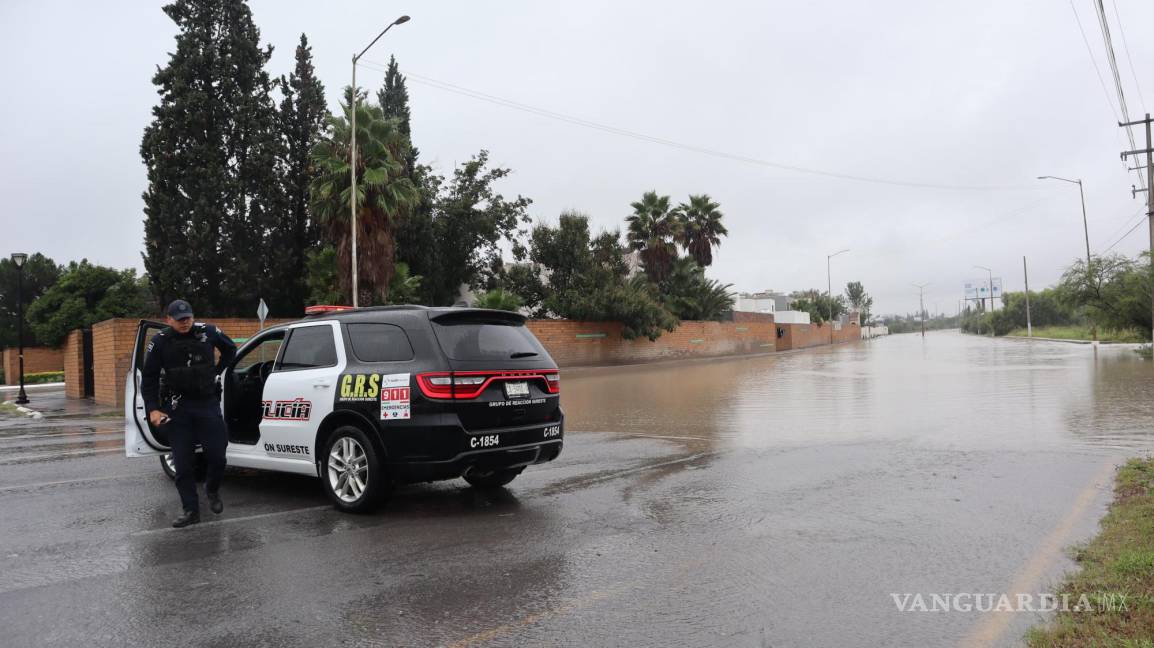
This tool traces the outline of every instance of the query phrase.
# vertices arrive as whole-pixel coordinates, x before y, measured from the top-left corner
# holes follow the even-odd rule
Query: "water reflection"
[[[1103,346],[1097,353],[1090,346],[977,337],[939,331],[926,336],[902,335],[861,343],[781,355],[565,372],[563,396],[569,432],[596,431],[681,437],[689,450],[714,449],[901,440],[947,448],[1040,447],[1154,448],[1149,395],[1154,387],[1154,368],[1127,348]]]

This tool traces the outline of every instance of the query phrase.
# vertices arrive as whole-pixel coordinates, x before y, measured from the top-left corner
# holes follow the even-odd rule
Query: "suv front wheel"
[[[321,456],[324,463],[321,473],[325,491],[336,507],[342,511],[359,513],[372,511],[384,500],[390,490],[391,484],[382,465],[375,448],[368,437],[361,429],[351,426],[341,426],[331,435]]]

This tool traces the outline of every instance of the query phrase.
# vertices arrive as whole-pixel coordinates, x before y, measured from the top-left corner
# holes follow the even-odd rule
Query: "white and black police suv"
[[[381,503],[395,484],[463,478],[475,488],[495,488],[508,484],[529,465],[552,461],[563,446],[563,412],[559,402],[559,369],[519,314],[481,309],[401,306],[364,308],[312,307],[304,319],[264,330],[247,341],[222,376],[222,408],[229,434],[228,465],[318,476],[337,509],[364,512]],[[126,452],[129,457],[159,455],[165,471],[173,475],[164,427],[150,425],[140,392],[141,370],[148,340],[166,325],[144,320],[140,323],[125,392]]]

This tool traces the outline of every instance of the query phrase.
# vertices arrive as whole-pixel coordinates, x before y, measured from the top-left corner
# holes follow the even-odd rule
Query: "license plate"
[[[507,398],[527,398],[530,394],[528,384],[527,382],[507,382],[505,385],[506,394]]]

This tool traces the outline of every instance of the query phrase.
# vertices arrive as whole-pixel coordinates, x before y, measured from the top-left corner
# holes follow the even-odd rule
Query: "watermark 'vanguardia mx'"
[[[1128,593],[1105,592],[1092,595],[1082,594],[1075,598],[1068,594],[1018,594],[1014,595],[991,593],[937,593],[924,595],[920,593],[890,593],[898,611],[905,612],[1081,612],[1112,613],[1128,611],[1127,603]]]

